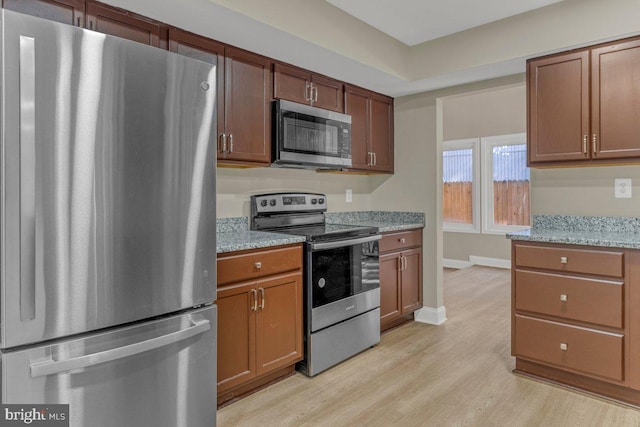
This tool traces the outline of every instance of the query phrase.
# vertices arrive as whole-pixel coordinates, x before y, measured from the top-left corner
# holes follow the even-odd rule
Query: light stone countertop
[[[640,249],[640,218],[614,217],[571,216],[557,215],[534,215],[532,229],[510,233],[506,237],[512,240],[551,243],[619,248]]]
[[[217,223],[217,254],[252,249],[256,249],[305,242],[305,237],[278,233],[254,231],[249,230],[248,217],[236,217],[232,218],[218,218]],[[390,232],[424,227],[424,214],[408,212],[366,211],[362,212],[351,212],[327,213],[326,222],[332,224],[374,226],[379,228],[379,232]]]

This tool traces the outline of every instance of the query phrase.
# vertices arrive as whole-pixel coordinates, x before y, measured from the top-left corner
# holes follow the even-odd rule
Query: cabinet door
[[[593,159],[640,157],[640,38],[631,41],[619,42],[592,50],[592,133]]]
[[[169,29],[168,40],[169,50],[180,54],[189,57],[210,63],[217,64],[216,70],[217,76],[216,75],[217,86],[216,90],[217,128],[220,130],[224,128],[224,61],[225,45],[210,39],[203,37],[175,28]],[[221,148],[219,144],[218,150]]]
[[[376,94],[372,94],[370,101],[370,142],[371,150],[374,155],[372,169],[376,171],[393,173],[394,169],[393,104],[393,99]]]
[[[527,68],[528,90],[528,136],[529,164],[582,159],[589,158],[589,54],[587,50],[573,53],[530,61]]]
[[[254,282],[222,287],[218,291],[218,297],[216,303],[218,307],[217,369],[218,393],[228,390],[256,376],[255,344],[256,340],[256,311],[253,310],[257,301],[257,291]]]
[[[302,326],[302,276],[300,272],[274,277],[258,282],[259,304],[257,319],[257,345],[256,349],[257,371],[259,375],[290,365],[302,359],[303,355],[302,341],[303,337]]]
[[[127,12],[123,10],[92,2],[87,2],[86,7],[86,14],[87,28],[96,31],[146,44],[157,47],[159,47],[162,33],[162,25],[159,23],[143,19]]]
[[[394,320],[401,316],[400,274],[399,265],[400,260],[398,252],[380,256],[380,300],[381,326]]]
[[[345,114],[351,115],[352,122],[351,127],[352,163],[352,168],[357,169],[369,169],[371,161],[369,146],[369,122],[370,118],[369,111],[369,92],[352,86],[345,85],[344,93],[345,103],[344,101]]]
[[[222,153],[222,158],[227,160],[268,164],[270,160],[271,118],[271,107],[270,59],[235,48],[227,47],[225,62],[225,124],[224,131],[227,135],[227,152]]]
[[[401,273],[401,291],[402,315],[411,313],[422,307],[422,249],[419,248],[402,252],[405,266]]]
[[[273,78],[274,84],[274,98],[287,100],[303,104],[309,104],[311,100],[311,76],[309,72],[293,67],[281,64],[274,64],[274,74]]]
[[[84,0],[4,0],[3,5],[4,8],[18,12],[75,26],[84,27],[84,18],[85,4]]]
[[[312,81],[314,89],[314,96],[312,105],[318,107],[342,113],[344,112],[343,101],[343,94],[342,83],[338,81],[325,77],[317,75],[312,75]]]

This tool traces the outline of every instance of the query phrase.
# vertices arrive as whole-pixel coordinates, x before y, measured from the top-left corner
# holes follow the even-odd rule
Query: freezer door
[[[84,427],[142,426],[167,427],[185,426],[194,427],[215,427],[216,405],[216,307],[212,306],[182,315],[118,329],[84,338],[2,354],[2,403],[31,404],[69,404],[71,426]]]
[[[103,328],[173,312],[215,300],[215,119],[216,66],[119,38],[3,10],[1,32],[4,62],[2,69],[2,182],[4,194],[1,199],[2,241],[0,313],[2,325],[0,348],[9,348]]]

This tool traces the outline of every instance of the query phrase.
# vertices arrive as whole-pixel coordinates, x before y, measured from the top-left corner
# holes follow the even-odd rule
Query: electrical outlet
[[[352,201],[352,190],[350,189],[346,189],[346,202],[351,203]]]
[[[615,179],[615,185],[614,183],[615,192],[615,198],[632,198],[632,180],[627,178],[623,179]]]

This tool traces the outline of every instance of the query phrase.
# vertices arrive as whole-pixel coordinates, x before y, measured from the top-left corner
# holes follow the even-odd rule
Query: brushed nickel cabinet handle
[[[373,154],[373,166],[376,166],[377,164],[377,155],[374,151],[372,154]]]
[[[563,351],[567,351],[568,349],[568,345],[565,343],[560,343],[560,349]]]
[[[229,152],[232,153],[233,151],[233,134],[229,134]]]
[[[257,291],[254,289],[251,290],[252,297],[251,310],[253,311],[257,311],[258,307],[257,295]]]
[[[315,93],[314,98],[314,102],[318,103],[318,88],[312,84],[312,89],[314,92]]]
[[[225,153],[227,150],[227,135],[224,133],[223,132],[220,136],[221,146],[221,153]]]
[[[260,305],[260,309],[264,309],[266,300],[265,299],[265,292],[264,288],[259,288],[260,294],[260,301],[261,299]]]
[[[565,294],[561,294],[560,297],[560,301],[565,302],[567,301],[567,295]]]
[[[592,138],[593,150],[593,154],[596,155],[597,155],[597,134],[593,134]]]
[[[304,99],[307,101],[311,101],[311,97],[309,93],[310,86],[310,82],[306,81],[305,84],[305,88]]]
[[[255,262],[255,268],[259,270],[260,269],[262,268],[262,262]]]
[[[400,243],[404,244],[406,241],[406,239],[404,238],[400,238],[399,241]]]
[[[567,264],[568,262],[568,258],[563,256],[564,257],[560,257],[560,263],[563,264]]]
[[[588,135],[584,134],[586,135],[583,135],[583,152],[585,155],[586,157],[588,154]]]

